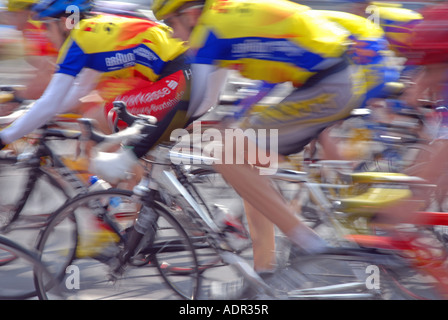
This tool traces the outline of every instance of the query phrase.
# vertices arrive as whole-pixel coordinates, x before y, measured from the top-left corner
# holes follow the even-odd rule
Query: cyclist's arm
[[[190,116],[197,117],[201,116],[211,108],[217,105],[220,95],[226,80],[228,70],[214,66],[216,65],[202,64],[192,64],[191,68],[192,72],[191,96],[189,108],[189,112]]]
[[[61,73],[56,73],[53,77],[41,98],[37,100],[30,110],[23,116],[15,121],[12,125],[0,132],[0,138],[4,144],[10,143],[37,129],[43,125],[54,116],[61,113],[67,112],[79,105],[79,99],[91,91],[96,83],[96,77],[92,76],[93,70],[85,69],[76,79],[74,76]]]

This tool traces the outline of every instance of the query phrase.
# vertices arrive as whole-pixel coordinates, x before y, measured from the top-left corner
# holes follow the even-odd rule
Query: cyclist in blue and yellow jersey
[[[171,130],[184,126],[189,120],[187,114],[190,92],[190,69],[185,57],[186,47],[183,42],[170,37],[170,30],[166,25],[145,19],[121,17],[113,15],[90,15],[92,4],[90,0],[77,0],[69,2],[62,0],[44,0],[34,5],[33,10],[39,19],[46,24],[50,37],[57,47],[61,47],[57,61],[57,68],[43,94],[24,115],[0,132],[0,150],[6,145],[42,126],[56,115],[67,112],[78,113],[85,117],[94,118],[103,124],[102,128],[107,130],[106,113],[115,99],[126,101],[131,113],[154,115],[158,120],[157,127],[147,127],[141,136],[145,138],[145,149],[149,144],[154,145],[165,138],[169,140]],[[134,159],[143,155],[147,150],[142,150],[137,142],[120,152],[117,160],[123,165],[130,163],[135,164]],[[89,256],[101,248],[104,237],[100,236],[91,241],[92,245],[81,245],[77,253],[81,256]],[[106,230],[103,235],[111,235]]]
[[[263,129],[275,141],[270,145],[268,141],[246,141],[247,152],[253,144],[260,142],[257,151],[263,150],[272,155],[276,153],[275,143],[281,156],[299,151],[313,139],[319,136],[326,151],[332,144],[322,132],[336,121],[342,119],[363,102],[365,91],[364,74],[361,68],[348,60],[350,32],[317,11],[290,1],[276,0],[227,0],[207,1],[181,0],[156,0],[153,4],[153,11],[156,17],[172,27],[174,36],[189,42],[190,49],[193,56],[192,69],[193,76],[190,106],[193,110],[201,103],[202,98],[198,89],[209,88],[209,78],[218,70],[226,68],[236,70],[244,77],[273,84],[290,82],[295,88],[284,100],[244,119],[241,129]],[[327,245],[316,233],[301,223],[272,186],[268,178],[260,174],[254,166],[258,160],[236,165],[232,146],[224,142],[223,164],[216,164],[216,168],[244,199],[253,243],[255,270],[261,274],[272,273],[276,265],[274,250],[274,224],[278,226],[303,252],[314,253],[326,250]],[[220,286],[212,294],[214,298],[239,298],[245,286],[243,283]],[[228,292],[232,288],[237,288],[235,294]],[[248,160],[251,155],[246,152],[245,156]],[[279,133],[276,142],[274,132]]]
[[[361,106],[366,106],[370,99],[383,97],[387,95],[386,84],[399,81],[400,76],[400,72],[391,59],[392,53],[384,31],[380,26],[358,15],[338,11],[318,10],[324,17],[338,24],[350,33],[348,40],[352,42],[348,55],[354,63],[361,66],[364,71],[366,84],[366,93],[365,98]]]
[[[33,9],[46,24],[55,43],[59,40],[62,44],[57,63],[57,69],[44,93],[24,116],[15,121],[12,125],[0,132],[1,142],[5,145],[40,127],[57,114],[67,112],[77,112],[87,117],[92,117],[103,123],[106,130],[106,121],[105,112],[115,98],[132,101],[128,103],[131,112],[155,115],[160,122],[156,132],[150,135],[155,143],[173,121],[180,121],[180,127],[187,120],[185,116],[189,94],[189,67],[184,58],[186,48],[183,43],[170,37],[170,30],[164,25],[148,20],[120,17],[109,15],[88,17],[91,1],[79,0],[69,3],[78,7],[81,14],[79,23],[73,23],[78,17],[72,13],[66,13],[67,5],[65,0],[41,1]],[[80,99],[90,94],[95,89],[101,101],[82,103]]]

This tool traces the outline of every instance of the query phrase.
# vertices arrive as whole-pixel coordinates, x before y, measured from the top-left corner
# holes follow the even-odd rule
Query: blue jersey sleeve
[[[58,69],[55,73],[61,73],[71,75],[76,77],[83,68],[87,66],[88,62],[88,56],[79,46],[75,41],[69,39],[69,42],[65,45],[60,54],[58,60]]]

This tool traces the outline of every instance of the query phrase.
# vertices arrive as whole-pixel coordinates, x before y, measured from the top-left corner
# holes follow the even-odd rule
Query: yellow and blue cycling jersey
[[[351,59],[357,64],[364,65],[381,63],[382,59],[383,59],[382,52],[388,50],[388,44],[385,38],[385,34],[381,27],[369,20],[360,16],[340,11],[316,10],[316,12],[347,30],[350,34],[347,39],[350,43],[349,50]]]
[[[104,15],[82,20],[72,31],[60,51],[58,59],[58,72],[75,76],[84,68],[90,68],[102,72],[104,76],[121,78],[131,76],[135,72],[152,81],[156,81],[168,63],[183,54],[187,50],[183,42],[170,37],[170,29],[163,25],[149,20]]]
[[[341,61],[346,51],[346,39],[348,35],[347,31],[336,24],[321,16],[308,7],[293,2],[283,1],[258,0],[254,1],[228,0],[216,0],[207,4],[190,38],[190,46],[195,54],[194,63],[203,64],[216,64],[222,67],[236,69],[245,77],[257,80],[262,80],[272,83],[291,82],[296,86],[301,86],[313,75],[334,65]]]
[[[398,81],[400,75],[398,69],[390,66],[387,61],[388,57],[387,53],[390,49],[385,33],[381,27],[372,21],[360,16],[344,12],[337,11],[319,10],[318,12],[328,19],[338,24],[350,33],[348,39],[351,43],[348,50],[348,55],[355,64],[362,66],[365,74],[366,90],[367,91],[364,104],[371,98],[375,98],[382,97],[384,93],[383,90],[386,83]]]

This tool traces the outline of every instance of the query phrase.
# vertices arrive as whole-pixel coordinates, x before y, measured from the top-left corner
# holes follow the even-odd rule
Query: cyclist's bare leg
[[[275,244],[274,224],[253,207],[248,201],[244,201],[244,206],[252,242],[253,250],[254,269],[258,272],[264,272],[274,270],[276,265]]]
[[[216,169],[239,194],[244,200],[251,204],[258,213],[266,218],[274,224],[297,245],[306,251],[310,252],[322,250],[325,244],[323,240],[311,229],[302,223],[291,210],[289,206],[281,195],[273,186],[268,176],[260,175],[259,170],[249,163],[241,164],[235,164],[237,159],[232,159],[235,160],[231,163],[214,164]],[[224,143],[222,159],[226,159],[225,154],[229,152],[235,155],[233,142],[228,144]],[[247,158],[247,150],[251,150],[248,146],[255,143],[249,141],[245,145],[246,150],[245,155]]]

